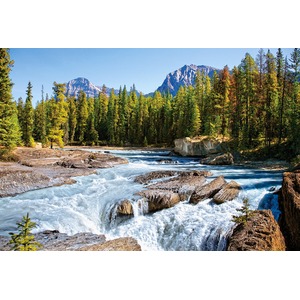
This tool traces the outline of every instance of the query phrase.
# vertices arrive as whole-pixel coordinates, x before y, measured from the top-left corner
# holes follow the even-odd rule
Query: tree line
[[[34,108],[32,102],[32,84],[28,82],[25,103],[21,97],[14,103],[11,94],[11,84],[8,74],[13,63],[9,57],[9,51],[1,48],[0,65],[0,145],[9,146],[22,143],[26,146],[33,146],[35,142],[40,142],[47,146],[71,144],[86,145],[153,145],[164,144],[171,145],[174,139],[188,136],[192,137],[200,135],[217,136],[232,139],[238,149],[250,149],[262,144],[268,147],[275,143],[289,142],[291,151],[297,154],[300,148],[300,50],[295,48],[289,57],[284,57],[280,47],[275,56],[268,50],[266,54],[262,48],[254,59],[248,52],[239,64],[230,71],[227,65],[219,72],[215,72],[212,78],[198,71],[193,86],[181,87],[174,97],[169,93],[162,94],[158,91],[147,97],[133,88],[128,92],[125,86],[116,93],[113,88],[108,96],[104,85],[98,95],[88,98],[84,92],[80,91],[77,97],[65,96],[65,84],[53,82],[53,97],[44,99],[44,94]]]

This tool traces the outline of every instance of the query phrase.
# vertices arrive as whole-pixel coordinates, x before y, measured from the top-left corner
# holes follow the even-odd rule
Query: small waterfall
[[[148,214],[148,203],[145,198],[142,198],[135,201],[132,200],[131,203],[133,210],[134,217],[138,217],[146,214],[147,212]]]

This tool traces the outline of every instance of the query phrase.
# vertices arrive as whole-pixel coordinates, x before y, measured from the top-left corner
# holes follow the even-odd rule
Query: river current
[[[119,237],[130,236],[136,238],[143,250],[186,250],[194,251],[205,250],[225,250],[227,237],[233,227],[232,216],[238,214],[236,209],[242,207],[242,201],[246,196],[249,200],[251,209],[271,209],[275,218],[278,219],[280,212],[278,208],[278,198],[270,191],[280,187],[282,180],[282,172],[247,168],[240,166],[207,166],[199,164],[199,159],[167,156],[168,152],[116,150],[110,152],[115,155],[127,158],[130,164],[122,165],[107,169],[98,169],[96,174],[75,178],[77,183],[27,192],[13,197],[0,198],[0,235],[7,235],[12,231],[16,231],[16,225],[28,211],[31,218],[37,225],[33,232],[37,232],[45,230],[58,230],[71,235],[80,232],[89,232],[106,235],[108,239]],[[220,205],[215,204],[209,199],[194,205],[182,202],[171,208],[144,215],[138,204],[138,198],[133,194],[145,188],[140,184],[134,182],[134,178],[138,175],[157,170],[210,170],[214,175],[206,179],[208,182],[222,174],[226,181],[234,180],[243,186],[238,198]],[[112,218],[113,207],[120,201],[129,198],[134,204],[134,216],[130,218]],[[172,158],[172,162],[160,163],[159,160]]]

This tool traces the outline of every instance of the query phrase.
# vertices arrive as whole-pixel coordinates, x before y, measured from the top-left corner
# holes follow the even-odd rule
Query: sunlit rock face
[[[220,153],[222,153],[222,147],[221,142],[214,138],[206,137],[205,137],[198,139],[192,139],[188,137],[185,138],[177,139],[174,142],[175,145],[174,152],[179,154],[183,156],[194,156],[205,157],[209,155]]]
[[[285,240],[278,224],[274,218],[271,210],[262,210],[260,211],[256,211],[245,224],[241,223],[235,227],[232,234],[229,239],[227,249],[229,251],[285,251],[286,247]]]
[[[186,65],[177,70],[174,71],[168,74],[162,84],[157,90],[158,91],[162,93],[169,93],[174,96],[176,95],[178,91],[181,86],[189,86],[194,84],[195,82],[196,74],[198,70],[211,78],[212,78],[214,71],[220,71],[217,69],[209,66],[205,66],[203,65],[197,66],[193,64],[189,65]]]

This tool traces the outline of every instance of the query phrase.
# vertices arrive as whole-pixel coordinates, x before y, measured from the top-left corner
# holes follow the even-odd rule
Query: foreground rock
[[[222,143],[218,140],[214,138],[208,137],[200,137],[202,138],[193,139],[186,137],[187,138],[177,139],[174,142],[175,145],[174,152],[181,155],[182,156],[197,156],[204,157],[209,155],[218,153],[222,153]]]
[[[214,195],[213,198],[214,203],[219,204],[221,204],[225,202],[230,201],[237,197],[241,189],[241,187],[238,183],[234,181],[231,181],[224,186],[223,186],[221,190]]]
[[[228,240],[227,250],[230,251],[285,251],[286,247],[285,240],[278,224],[274,218],[271,210],[261,210],[255,212],[248,222],[244,225],[245,224],[240,224],[235,227],[232,234]]]
[[[300,171],[293,172],[285,172],[283,175],[282,191],[279,197],[279,203],[280,209],[282,213],[279,219],[279,223],[286,240],[288,250],[300,250]]]
[[[35,234],[35,240],[41,243],[44,247],[39,251],[141,251],[141,247],[134,238],[128,237],[120,238],[112,240],[106,241],[106,237],[104,235],[100,235],[89,233],[79,233],[70,236],[64,233],[61,233],[56,230],[48,230]],[[8,244],[10,237],[0,236],[0,251],[8,251],[11,249],[11,245]]]
[[[8,163],[0,162],[0,197],[4,197],[13,196],[27,191],[65,184],[71,184],[77,182],[70,177],[84,176],[96,173],[96,168],[109,168],[115,165],[127,163],[127,160],[107,154],[95,153],[77,150],[71,151],[49,149],[17,148],[14,152],[16,159],[20,162],[16,163],[10,162]]]
[[[85,247],[78,249],[81,251],[142,251],[141,247],[134,238],[130,237],[126,237],[122,238],[119,238],[105,242],[101,244],[93,245]]]

